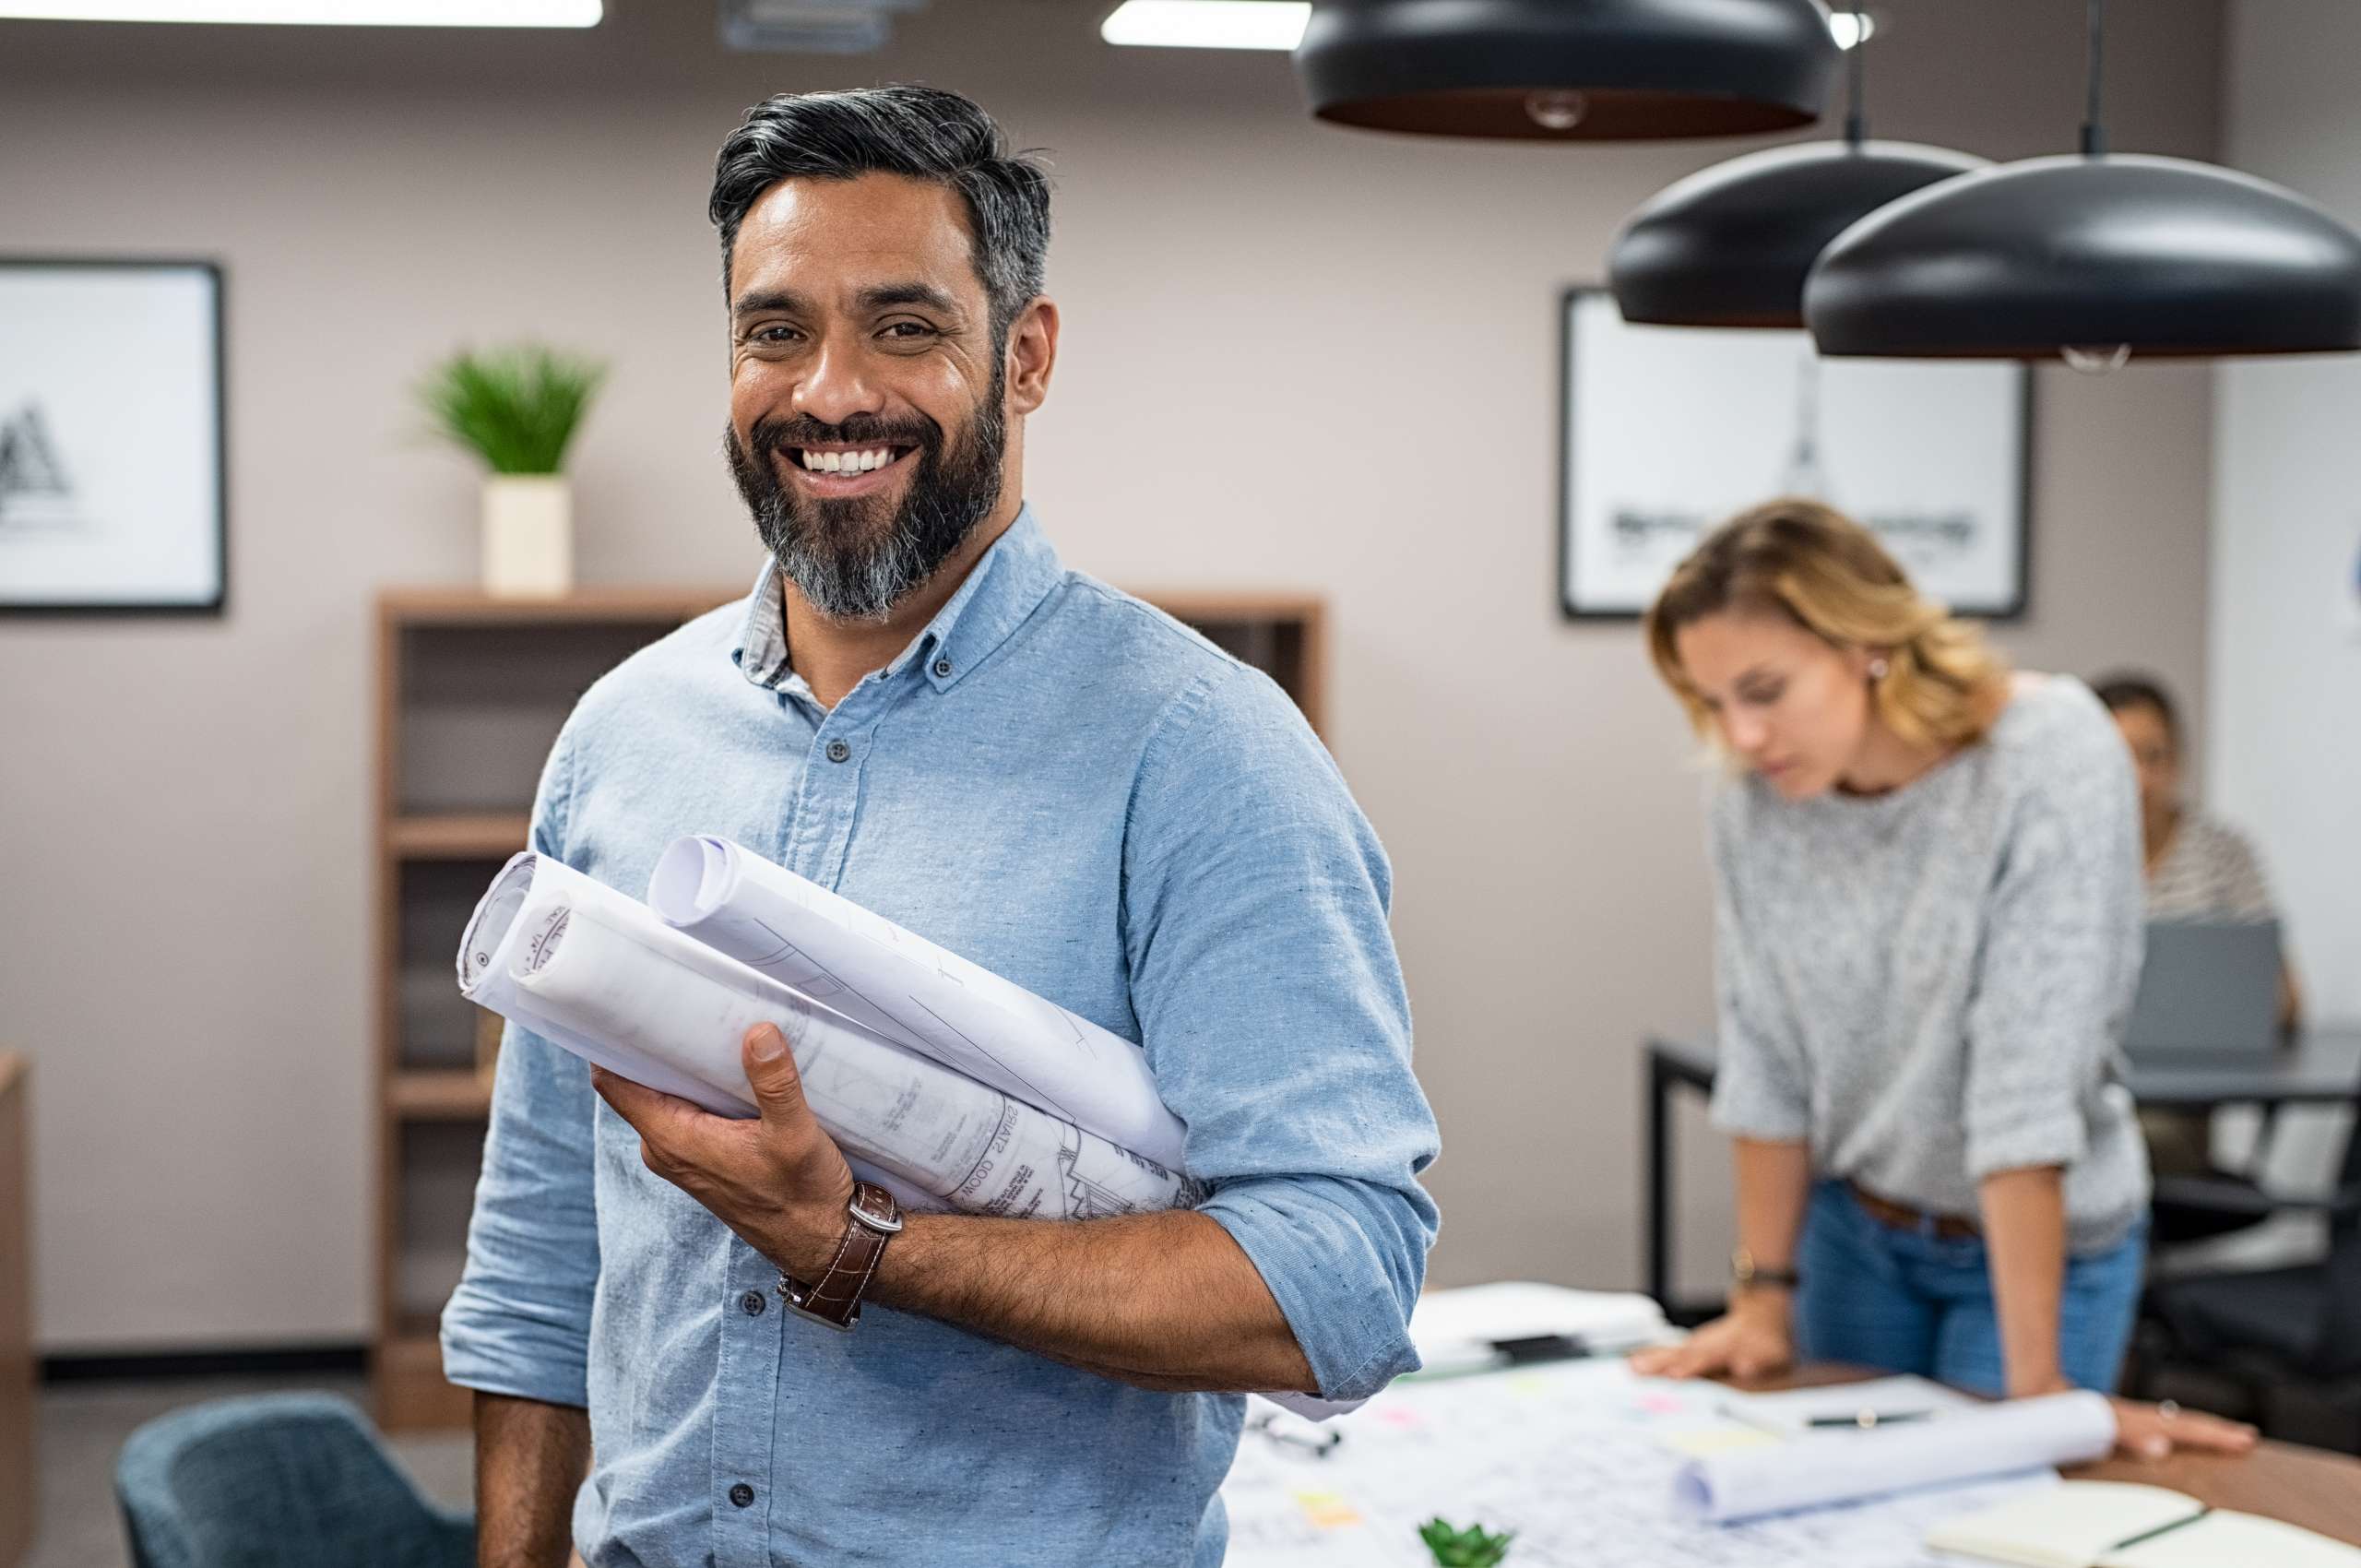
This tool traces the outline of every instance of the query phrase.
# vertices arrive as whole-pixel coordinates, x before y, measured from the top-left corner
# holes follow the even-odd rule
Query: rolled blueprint
[[[644,906],[557,862],[528,853],[510,861],[471,919],[459,953],[460,987],[471,999],[598,1064],[725,1115],[752,1116],[755,1111],[739,1055],[745,1030],[769,1021],[787,1036],[813,1113],[856,1163],[882,1173],[905,1202],[988,1215],[1078,1218],[1187,1206],[1197,1194],[1178,1173],[877,1036],[811,998],[664,923]]]
[[[665,921],[882,1037],[1166,1167],[1182,1167],[1184,1125],[1163,1105],[1141,1048],[1017,984],[722,837],[678,838],[664,851],[651,878],[647,902]]]
[[[1691,1461],[1676,1477],[1676,1507],[1725,1525],[1774,1514],[2094,1459],[2111,1452],[2117,1430],[2109,1401],[2096,1393],[2077,1392],[1940,1413],[1922,1422],[1857,1431],[1819,1432],[1775,1444],[1732,1449]]]

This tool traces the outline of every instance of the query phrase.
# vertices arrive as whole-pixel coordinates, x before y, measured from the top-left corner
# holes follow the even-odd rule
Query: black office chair
[[[2330,1224],[2328,1254],[2319,1262],[2276,1268],[2208,1271],[2160,1280],[2145,1293],[2141,1387],[2147,1394],[2167,1393],[2173,1369],[2226,1379],[2247,1408],[2230,1413],[2250,1415],[2282,1435],[2297,1436],[2272,1414],[2287,1407],[2292,1394],[2315,1403],[2324,1399],[2344,1413],[2331,1421],[2345,1436],[2336,1446],[2361,1449],[2361,1101],[2356,1101],[2356,1122],[2346,1144],[2335,1190],[2325,1198],[2295,1204],[2259,1193],[2250,1201],[2219,1190],[2210,1195],[2215,1203],[2251,1203],[2258,1218],[2280,1212],[2323,1211]]]
[[[2151,1248],[2165,1249],[2211,1240],[2258,1227],[2284,1207],[2262,1187],[2258,1175],[2266,1168],[2278,1122],[2278,1106],[2264,1107],[2260,1123],[2243,1171],[2211,1165],[2202,1175],[2160,1175],[2155,1179],[2151,1206]]]

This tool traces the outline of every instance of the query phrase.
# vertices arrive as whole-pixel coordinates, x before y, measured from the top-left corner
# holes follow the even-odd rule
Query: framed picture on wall
[[[1742,509],[1781,495],[1809,495],[1873,528],[1922,590],[1962,614],[2006,620],[2027,607],[2031,374],[2022,363],[1820,359],[1805,331],[1703,329],[1628,325],[1605,290],[1572,289],[1562,297],[1561,500],[1559,517],[1560,604],[1569,618],[1636,617],[1704,532]]]
[[[226,600],[226,510],[221,273],[209,262],[0,259],[0,612],[221,612]]]

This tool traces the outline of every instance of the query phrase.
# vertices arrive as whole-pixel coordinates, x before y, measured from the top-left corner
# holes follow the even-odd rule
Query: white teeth
[[[887,466],[894,460],[893,450],[889,447],[855,452],[817,452],[807,449],[802,453],[803,465],[809,471],[828,472],[867,472]]]

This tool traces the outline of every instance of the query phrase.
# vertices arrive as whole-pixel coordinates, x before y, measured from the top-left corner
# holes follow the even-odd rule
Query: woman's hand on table
[[[2116,1453],[2124,1457],[2157,1460],[2177,1452],[2239,1455],[2251,1451],[2259,1438],[2255,1427],[2200,1411],[2185,1409],[2170,1400],[2157,1404],[2109,1396],[2117,1425]],[[2075,1392],[2075,1385],[2059,1375],[2039,1386],[2022,1391],[2026,1396]]]
[[[1630,1365],[1640,1375],[1687,1378],[1727,1375],[1745,1381],[1786,1370],[1793,1361],[1794,1348],[1784,1298],[1777,1301],[1744,1301],[1729,1314],[1703,1324],[1679,1345],[1650,1348],[1632,1354]]]
[[[2259,1439],[2255,1427],[2199,1411],[2181,1408],[2170,1401],[2155,1404],[2111,1397],[2116,1416],[2118,1454],[2135,1458],[2161,1459],[2176,1452],[2241,1455],[2251,1451]]]

